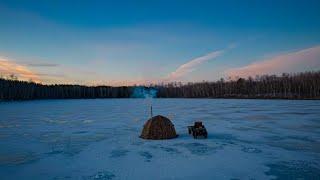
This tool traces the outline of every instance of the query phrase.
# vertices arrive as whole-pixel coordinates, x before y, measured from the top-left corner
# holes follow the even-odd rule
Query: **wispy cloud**
[[[165,79],[167,81],[175,80],[179,79],[184,76],[190,73],[196,69],[197,69],[197,67],[203,63],[216,58],[224,53],[224,50],[217,50],[219,51],[214,51],[210,53],[200,57],[193,59],[186,63],[178,67],[175,71],[170,73]]]
[[[295,72],[313,70],[320,70],[320,46],[316,46],[314,47],[305,49],[290,53],[279,55],[272,58],[260,61],[255,62],[246,66],[237,68],[233,68],[226,71],[227,76],[232,77],[244,77],[260,75],[265,74],[277,74],[285,72]]]
[[[0,57],[0,74],[7,76],[11,74],[12,74],[16,75],[19,79],[24,80],[29,80],[31,79],[36,82],[40,82],[40,78],[36,73],[32,71],[27,67],[16,63]]]
[[[33,67],[55,67],[59,66],[59,64],[51,63],[25,63],[25,65]]]

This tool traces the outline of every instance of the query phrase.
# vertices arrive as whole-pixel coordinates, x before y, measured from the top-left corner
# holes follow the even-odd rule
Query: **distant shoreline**
[[[310,99],[300,99],[278,98],[230,98],[224,97],[223,99],[222,97],[220,98],[198,98],[192,97],[194,98],[178,98],[174,97],[170,98],[166,97],[167,98],[160,98],[156,97],[151,99],[178,99],[199,100],[281,100],[300,101],[314,101],[312,100],[319,101],[320,99],[320,98]],[[54,98],[42,99],[0,99],[0,102],[17,102],[32,101],[36,101],[55,100],[115,100],[115,99],[119,100],[123,100],[128,99],[132,100],[137,99],[135,100],[142,99],[147,99],[145,98],[133,98],[130,97],[126,98],[58,98],[52,99]]]
[[[315,72],[307,72],[292,74],[282,74],[282,76],[270,75],[259,76],[255,78],[239,78],[235,80],[231,80],[225,81],[224,79],[214,82],[205,82],[187,83],[173,82],[165,84],[142,86],[122,86],[118,87],[106,86],[93,86],[71,85],[55,84],[57,85],[47,85],[31,82],[21,81],[14,79],[6,79],[0,78],[0,100],[4,100],[8,101],[13,100],[57,99],[92,99],[125,98],[179,98],[218,99],[267,99],[290,100],[320,100],[320,71]]]

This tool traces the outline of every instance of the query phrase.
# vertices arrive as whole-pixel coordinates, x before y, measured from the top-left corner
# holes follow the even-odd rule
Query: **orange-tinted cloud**
[[[13,74],[18,77],[19,80],[25,80],[27,81],[31,79],[35,82],[41,82],[40,79],[40,78],[37,74],[26,67],[27,66],[20,65],[16,63],[0,57],[0,74],[4,76],[8,76],[12,74]]]
[[[237,77],[246,77],[267,74],[275,74],[295,72],[307,71],[318,70],[320,69],[320,46],[316,46],[314,47],[286,54],[276,56],[270,59],[263,60],[261,61],[255,62],[246,66],[237,68],[230,69],[226,71],[227,76],[232,78]]]

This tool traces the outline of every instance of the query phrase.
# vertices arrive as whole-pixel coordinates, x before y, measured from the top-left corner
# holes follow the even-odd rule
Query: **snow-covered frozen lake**
[[[149,117],[149,100],[143,99],[97,99],[93,100],[47,100],[12,102],[0,102],[0,179],[150,179],[277,179],[320,179],[320,101],[264,100],[187,99],[152,99],[154,115],[159,114],[169,117],[175,125],[179,137],[171,140],[145,140],[138,138],[144,123]],[[192,125],[195,120],[202,120],[209,133],[208,139],[194,139],[188,135],[186,126]]]

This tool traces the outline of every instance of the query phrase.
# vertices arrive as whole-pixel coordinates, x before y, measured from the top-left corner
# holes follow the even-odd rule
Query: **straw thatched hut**
[[[144,139],[152,139],[156,140],[165,139],[169,139],[177,137],[177,135],[174,126],[171,121],[167,118],[163,116],[159,115],[158,115],[151,118],[145,123],[141,134],[140,137]]]

